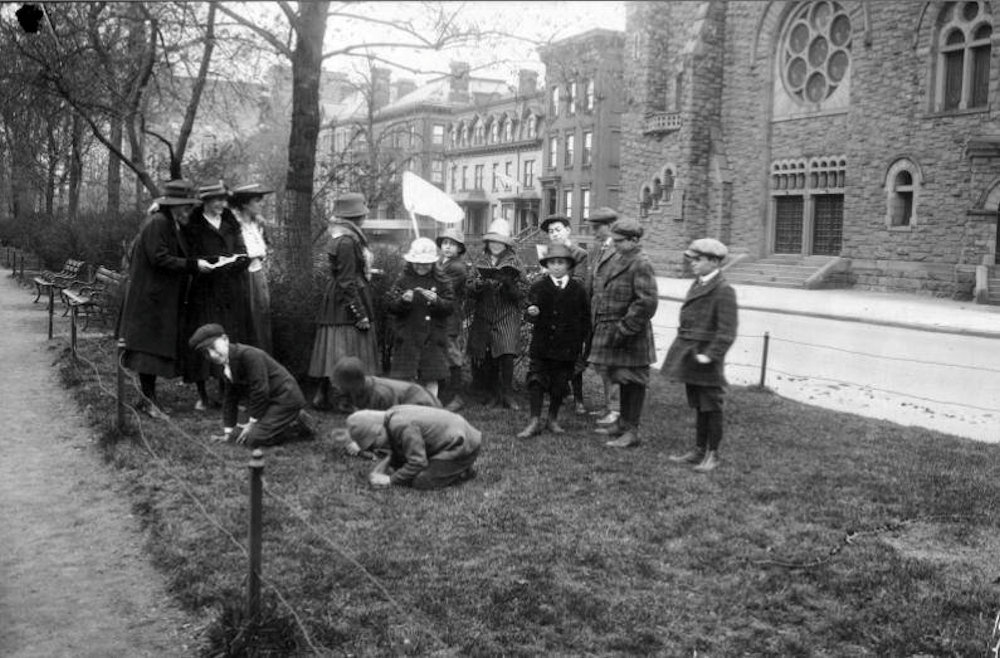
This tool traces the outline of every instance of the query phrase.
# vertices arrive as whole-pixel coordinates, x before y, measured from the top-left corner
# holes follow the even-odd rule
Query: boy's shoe
[[[564,434],[566,431],[558,422],[556,418],[549,418],[546,425],[547,430],[555,434]]]
[[[620,436],[626,432],[626,428],[617,420],[611,424],[601,427],[596,428],[593,430],[595,434],[614,437]]]
[[[617,439],[609,441],[604,444],[608,447],[619,448],[630,448],[639,446],[641,442],[638,436],[633,431],[629,430],[620,435]]]
[[[608,411],[605,415],[595,421],[599,425],[610,425],[614,423],[618,420],[620,416],[620,412],[616,411]]]
[[[170,419],[170,416],[164,411],[154,402],[147,402],[144,400],[137,406],[137,410],[143,413],[153,419],[165,421]]]
[[[672,462],[679,463],[699,464],[705,459],[705,452],[695,449],[680,455],[672,455],[667,458]]]
[[[716,451],[708,451],[705,456],[702,462],[694,467],[693,470],[697,472],[704,473],[710,472],[718,466],[719,462]]]
[[[516,435],[517,438],[526,439],[540,434],[543,430],[542,424],[540,418],[536,417],[532,417],[529,423],[521,432]]]

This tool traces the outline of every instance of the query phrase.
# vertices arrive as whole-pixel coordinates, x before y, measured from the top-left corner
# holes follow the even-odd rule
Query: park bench
[[[61,290],[61,296],[67,308],[67,312],[74,312],[74,319],[82,312],[86,318],[84,329],[88,327],[92,316],[97,315],[103,324],[109,318],[113,319],[119,303],[127,275],[105,267],[101,266],[97,269],[92,282],[81,282],[76,285],[67,286]]]
[[[36,296],[33,302],[37,302],[41,297],[43,293],[48,293],[63,289],[67,287],[77,280],[85,272],[86,264],[83,260],[68,259],[60,272],[52,272],[47,270],[34,277],[33,281],[36,287]]]

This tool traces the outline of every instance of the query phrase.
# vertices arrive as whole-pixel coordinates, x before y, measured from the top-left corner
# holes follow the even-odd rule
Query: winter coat
[[[192,278],[188,295],[187,320],[187,336],[191,335],[199,327],[207,323],[217,323],[223,326],[231,341],[245,344],[256,345],[254,325],[250,316],[249,292],[245,273],[250,260],[246,257],[208,272],[197,273]],[[240,225],[230,210],[222,210],[220,229],[213,228],[204,217],[202,210],[198,208],[193,211],[189,222],[184,231],[192,256],[214,262],[220,257],[247,253]]]
[[[404,404],[437,407],[441,407],[440,401],[422,386],[412,382],[374,376],[366,376],[365,386],[359,391],[349,395],[352,410],[365,409],[386,410],[394,406]]]
[[[737,305],[735,291],[719,273],[705,285],[692,284],[681,307],[678,334],[669,349],[661,370],[663,375],[676,381],[703,386],[725,386],[727,382],[724,375],[724,357],[735,339],[737,330]],[[713,359],[709,364],[699,364],[694,355],[701,353]]]
[[[387,310],[393,321],[393,346],[391,360],[391,377],[407,380],[435,381],[446,378],[449,374],[447,358],[447,336],[448,320],[454,309],[454,299],[450,284],[443,274],[433,269],[426,275],[420,275],[408,264],[386,296]],[[439,296],[432,302],[426,299],[416,288],[421,288],[434,291]],[[409,290],[414,290],[412,301],[404,301],[403,294]]]
[[[447,334],[452,337],[458,336],[461,332],[465,317],[465,310],[466,286],[468,274],[468,266],[460,256],[443,263],[438,266],[451,286],[454,299],[454,310],[448,318]]]
[[[559,289],[550,276],[546,276],[532,285],[528,295],[528,305],[538,306],[540,313],[536,316],[527,315],[527,320],[533,324],[531,343],[529,353],[532,358],[572,362],[580,355],[590,333],[590,314],[589,303],[582,283],[571,277],[564,289]]]
[[[592,312],[595,322],[589,361],[595,365],[627,367],[644,367],[656,361],[655,348],[651,319],[655,313],[658,305],[658,293],[655,274],[647,256],[638,249],[628,254],[618,254],[609,260],[594,280],[595,284],[592,300]]]
[[[131,247],[128,279],[118,333],[124,339],[126,349],[176,360],[183,351],[180,347],[186,344],[186,336],[181,336],[183,301],[190,275],[197,273],[197,260],[190,256],[187,243],[179,227],[171,217],[159,211],[150,216],[141,227]]]
[[[523,304],[527,291],[527,282],[523,266],[512,249],[507,248],[494,266],[489,255],[485,253],[477,260],[467,288],[470,302],[474,305],[473,315],[468,338],[468,354],[475,361],[481,360],[489,352],[493,357],[518,353]],[[485,268],[491,272],[508,265],[508,270],[496,273],[496,279],[485,278],[478,269]]]
[[[592,247],[588,256],[588,268],[585,283],[588,296],[592,296],[595,285],[595,280],[599,277],[605,277],[607,270],[606,264],[617,254],[612,244],[605,245],[604,241],[597,242]]]
[[[384,423],[391,452],[390,464],[395,470],[390,477],[393,485],[407,485],[433,461],[443,461],[461,459],[478,453],[482,439],[482,433],[459,415],[443,409],[423,406],[401,405],[389,409],[386,413]]]
[[[246,399],[247,413],[249,417],[261,420],[272,406],[276,406],[296,410],[302,409],[306,403],[300,388],[292,375],[282,365],[261,349],[230,342],[229,351],[229,364],[232,375],[231,385],[227,386],[223,406],[223,423],[225,427],[235,427],[238,416],[238,406],[241,399]]]
[[[326,251],[330,265],[331,279],[326,288],[322,302],[316,317],[316,323],[323,325],[353,325],[365,318],[374,321],[373,301],[370,285],[372,255],[365,237],[360,228],[348,220],[334,220],[328,233]]]

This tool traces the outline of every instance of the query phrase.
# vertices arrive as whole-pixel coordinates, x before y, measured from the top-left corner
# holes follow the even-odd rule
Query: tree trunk
[[[311,227],[316,148],[320,125],[319,102],[323,39],[325,34],[329,1],[299,3],[300,12],[298,16],[297,39],[292,59],[292,112],[288,154],[289,159],[286,186],[285,209],[283,219],[284,230],[282,254],[288,272],[294,275],[304,275],[310,271],[312,246]]]
[[[121,187],[121,160],[113,151],[109,151],[107,182],[107,212],[117,214],[120,209]],[[112,116],[110,120],[109,140],[114,147],[120,151],[123,143],[123,130],[121,117]]]
[[[72,118],[71,131],[71,147],[68,192],[68,215],[71,222],[75,221],[79,213],[79,203],[83,169],[82,156],[82,146],[84,125],[79,115],[74,114]]]

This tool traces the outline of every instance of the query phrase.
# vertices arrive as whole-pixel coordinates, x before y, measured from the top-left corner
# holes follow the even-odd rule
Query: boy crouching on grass
[[[231,342],[220,324],[204,324],[196,330],[189,340],[190,347],[199,352],[205,352],[211,361],[222,368],[225,387],[223,410],[224,440],[253,447],[270,446],[293,440],[315,438],[315,422],[303,411],[306,401],[294,377],[270,355],[258,348]],[[249,420],[244,426],[237,426],[238,408],[241,397],[246,397]]]
[[[724,357],[736,338],[737,324],[737,305],[735,291],[723,278],[720,267],[728,252],[725,245],[711,237],[694,240],[683,255],[696,278],[681,306],[678,333],[669,350],[661,370],[664,376],[685,384],[688,404],[697,411],[695,448],[684,454],[669,457],[673,462],[694,464],[694,471],[709,472],[718,466],[718,451],[723,435],[723,406],[724,388],[727,384],[724,374]]]
[[[569,275],[577,261],[569,248],[562,244],[553,244],[539,261],[548,274],[534,283],[529,292],[528,320],[533,323],[529,368],[527,379],[531,417],[528,425],[518,434],[517,438],[530,438],[547,429],[554,434],[562,434],[565,430],[558,424],[558,414],[584,345],[590,334],[590,313],[588,296],[582,283]],[[543,424],[541,418],[541,410],[545,392],[549,395],[548,420]]]

